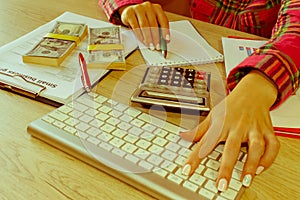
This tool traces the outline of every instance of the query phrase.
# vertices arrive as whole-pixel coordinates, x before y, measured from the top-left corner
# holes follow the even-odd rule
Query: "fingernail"
[[[156,46],[156,50],[160,50],[160,44],[157,44]]]
[[[249,174],[248,174],[244,176],[242,183],[245,187],[249,187],[251,183],[252,179],[252,176]]]
[[[150,47],[150,50],[154,50],[154,46],[153,43],[150,43],[149,47],[150,45],[149,49]]]
[[[171,35],[167,34],[165,39],[169,41],[170,40],[170,36]]]
[[[258,175],[261,174],[264,169],[264,167],[263,166],[259,166],[256,171],[257,176]]]
[[[179,131],[179,134],[182,135],[186,134],[186,132],[184,131]]]
[[[191,170],[191,165],[190,164],[186,164],[183,168],[182,170],[182,174],[186,176],[188,176],[190,174]]]
[[[227,180],[224,178],[223,178],[219,180],[218,186],[218,190],[223,192],[224,191],[227,189]]]

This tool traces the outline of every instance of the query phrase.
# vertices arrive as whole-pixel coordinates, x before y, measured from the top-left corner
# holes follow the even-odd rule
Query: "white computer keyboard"
[[[142,112],[136,109],[94,93],[91,93],[82,95],[71,103],[62,106],[42,117],[34,121],[28,125],[28,133],[114,176],[150,194],[157,198],[182,199],[239,199],[242,194],[244,189],[240,181],[241,171],[247,155],[241,151],[232,175],[228,190],[224,192],[218,192],[215,183],[218,173],[223,146],[219,145],[208,157],[203,160],[196,171],[192,176],[188,177],[181,173],[182,167],[193,147],[193,143],[181,139],[178,133],[181,128],[158,118]]]

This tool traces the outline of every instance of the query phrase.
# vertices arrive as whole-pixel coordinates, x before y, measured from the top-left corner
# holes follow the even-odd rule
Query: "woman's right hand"
[[[124,6],[119,9],[119,12],[121,16],[121,20],[123,24],[131,28],[134,32],[138,39],[142,42],[149,48],[153,50],[160,50],[160,38],[159,31],[158,27],[160,27],[162,32],[162,37],[167,41],[171,40],[170,39],[169,26],[169,22],[167,17],[165,13],[160,4],[155,4],[147,1],[140,4]]]

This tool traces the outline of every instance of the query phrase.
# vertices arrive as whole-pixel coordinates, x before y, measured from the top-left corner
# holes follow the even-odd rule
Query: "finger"
[[[154,50],[154,46],[152,41],[152,37],[150,28],[150,24],[147,17],[145,11],[141,9],[137,9],[139,10],[136,13],[136,17],[137,15],[138,22],[140,26],[143,37],[144,41],[143,39],[144,44],[152,50]]]
[[[161,27],[162,33],[163,38],[169,42],[170,40],[170,34],[169,25],[169,21],[165,13],[162,9],[161,6],[159,6],[154,8],[155,10],[156,15],[159,26]]]
[[[136,18],[132,18],[130,22],[130,26],[129,24],[130,28],[131,28],[138,39],[139,40],[142,42],[144,41],[144,38],[140,27],[138,23],[138,20]]]
[[[124,11],[121,17],[122,19],[123,24],[130,27],[133,31],[138,39],[143,42],[144,38],[142,34],[138,20],[136,15],[134,9],[127,9],[126,12]]]
[[[246,161],[244,165],[243,172],[241,178],[243,180],[242,183],[245,187],[249,187],[251,183],[257,169],[257,167],[261,158],[264,153],[265,149],[265,144],[264,139],[261,133],[257,133],[256,131],[252,131],[253,132],[250,132],[248,138],[249,136],[248,147],[249,145],[248,152],[248,153]]]
[[[182,139],[195,142],[198,142],[202,137],[208,129],[209,127],[209,118],[208,116],[205,120],[193,129],[188,131],[182,132],[179,133]]]
[[[199,157],[199,152],[207,140],[207,130],[209,129],[210,123],[210,115],[208,115],[206,119],[195,128],[193,130],[186,132],[182,132],[180,133],[182,138],[184,139],[191,140],[195,141],[193,142],[199,141],[196,145],[192,152],[189,156],[185,163],[183,168],[182,171],[183,174],[188,176],[194,173],[195,170],[197,169],[202,158]]]
[[[159,50],[160,49],[159,40],[160,35],[159,34],[158,23],[154,12],[147,12],[147,17],[149,22],[151,37],[151,44],[152,42],[157,50]]]
[[[182,174],[186,176],[189,176],[193,174],[198,167],[201,161],[201,160],[198,156],[198,151],[200,147],[201,143],[200,142],[196,144],[196,148],[192,151],[187,159],[184,164],[182,170]]]
[[[212,113],[209,114],[210,118],[208,120],[209,123],[207,125],[209,126],[202,140],[204,141],[203,144],[199,150],[199,152],[198,156],[201,158],[203,158],[210,154],[217,145],[220,142],[227,138],[227,131],[226,127],[223,122],[223,118],[222,117],[220,118],[217,117],[213,119],[214,116],[216,116],[215,113],[211,114]]]
[[[273,130],[271,130],[270,133],[265,135],[265,141],[266,143],[265,152],[263,156],[261,158],[255,173],[258,175],[259,174],[266,169],[271,166],[278,154],[280,148],[280,144],[278,139],[277,138],[274,134]]]
[[[203,135],[203,136],[201,140],[196,145],[196,147],[192,152],[185,163],[185,164],[182,171],[184,175],[189,175],[193,174],[198,167],[201,160],[207,156],[216,146],[218,143],[218,137],[211,136],[209,131],[210,129]]]
[[[234,166],[238,157],[241,145],[241,139],[237,137],[236,136],[235,138],[236,134],[230,134],[227,139],[225,144],[224,147],[222,158],[219,170],[219,175],[217,180],[217,184],[218,190],[223,191],[227,189],[232,173]]]

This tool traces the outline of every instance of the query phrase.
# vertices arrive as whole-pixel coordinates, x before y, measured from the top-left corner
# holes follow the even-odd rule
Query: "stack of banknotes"
[[[87,25],[78,23],[61,22],[57,21],[53,29],[45,36],[42,39],[34,48],[24,55],[22,56],[23,62],[55,66],[59,66],[70,53],[80,42],[86,36],[88,31],[87,29]]]
[[[124,45],[121,36],[121,26],[111,26],[109,27],[93,28],[89,28],[88,52],[88,59],[87,66],[90,68],[100,68],[107,69],[124,70],[126,69],[126,65],[124,53]]]

